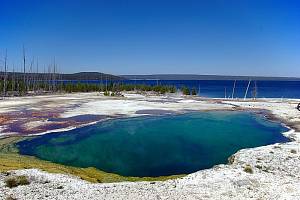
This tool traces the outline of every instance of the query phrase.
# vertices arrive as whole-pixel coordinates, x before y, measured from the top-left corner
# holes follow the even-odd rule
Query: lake
[[[106,172],[110,172],[125,176],[135,176],[142,177],[149,176],[153,177],[165,175],[186,174],[200,170],[209,168],[217,164],[227,163],[228,157],[240,149],[261,146],[276,143],[289,141],[281,133],[288,130],[279,123],[269,121],[259,115],[249,112],[227,111],[212,111],[210,112],[197,112],[177,115],[153,116],[110,120],[96,124],[64,132],[48,134],[25,140],[18,143],[17,146],[21,154],[36,156],[41,159],[76,167],[93,167]]]
[[[233,98],[243,98],[246,92],[247,87],[249,80],[240,80],[236,81],[234,95],[233,92],[234,80],[124,80],[122,81],[115,81],[113,82],[128,84],[138,84],[155,85],[159,84],[164,85],[169,85],[176,86],[178,90],[183,86],[189,87],[190,89],[195,88],[198,94],[200,90],[200,96],[206,97],[217,98],[225,98],[223,97],[231,98],[233,93]],[[253,98],[254,94],[255,83],[256,85],[256,96],[259,98],[300,98],[300,81],[279,81],[261,80],[256,81],[251,81],[248,89],[247,98]],[[105,84],[105,81],[94,80],[96,81],[79,81],[85,83]],[[67,82],[78,82],[76,81],[64,81]]]

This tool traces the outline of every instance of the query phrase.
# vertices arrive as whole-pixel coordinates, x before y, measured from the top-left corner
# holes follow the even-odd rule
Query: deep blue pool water
[[[48,134],[20,142],[17,145],[21,154],[32,155],[42,159],[71,166],[84,167],[95,167],[101,170],[127,176],[152,176],[152,177],[165,175],[182,174],[192,173],[198,170],[209,168],[217,164],[226,163],[229,156],[233,154],[240,149],[259,146],[288,141],[281,133],[288,130],[280,124],[268,121],[260,116],[252,113],[244,112],[235,112],[216,111],[212,112],[200,112],[178,115],[158,116],[111,120],[94,125],[59,133]]]

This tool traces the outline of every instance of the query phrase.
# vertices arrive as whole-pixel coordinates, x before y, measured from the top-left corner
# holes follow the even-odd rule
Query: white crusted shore
[[[280,99],[260,99],[256,101],[249,101],[189,98],[173,96],[166,97],[146,96],[130,94],[126,94],[124,98],[106,98],[93,93],[83,95],[79,94],[64,95],[53,97],[45,97],[19,98],[15,100],[9,100],[0,103],[0,114],[15,111],[23,106],[38,110],[39,109],[70,105],[77,105],[74,107],[65,109],[60,117],[70,117],[85,114],[139,116],[136,111],[145,110],[161,110],[177,112],[188,110],[229,110],[240,109],[253,110],[262,109],[270,111],[274,116],[296,129],[288,132],[286,136],[292,138],[291,142],[241,150],[232,156],[231,164],[216,166],[212,169],[202,170],[182,178],[160,182],[133,182],[92,184],[70,175],[54,174],[41,171],[36,169],[17,170],[10,172],[17,175],[25,175],[29,177],[31,184],[24,186],[19,186],[11,189],[5,186],[4,179],[8,177],[4,174],[0,174],[0,199],[5,199],[10,196],[19,199],[120,199],[300,199],[300,133],[296,131],[300,129],[300,112],[295,109],[298,100]],[[245,166],[250,166],[254,173],[244,171]],[[43,103],[46,99],[48,103]],[[0,135],[2,130],[0,126]]]

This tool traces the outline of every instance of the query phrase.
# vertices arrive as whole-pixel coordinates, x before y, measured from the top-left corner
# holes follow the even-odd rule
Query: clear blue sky
[[[20,70],[21,65],[22,45],[25,45],[29,60],[33,57],[38,58],[41,67],[52,62],[54,56],[63,72],[96,71],[117,74],[140,74],[173,73],[240,75],[293,76],[300,76],[300,0],[197,0],[193,1],[187,0],[135,0],[131,1],[103,0],[94,1],[82,0],[0,0],[0,59],[2,59],[7,48],[10,68],[13,64]]]

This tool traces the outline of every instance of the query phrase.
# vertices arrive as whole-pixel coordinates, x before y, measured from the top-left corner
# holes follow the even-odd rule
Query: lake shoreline
[[[2,102],[3,103],[0,107],[5,109],[0,110],[0,138],[19,135],[26,136],[38,135],[74,129],[93,124],[109,119],[124,118],[137,116],[150,115],[172,114],[189,112],[193,111],[236,110],[252,111],[257,113],[264,112],[269,119],[279,121],[296,130],[300,130],[300,126],[284,118],[275,115],[269,110],[264,108],[248,107],[234,103],[243,103],[247,102],[251,103],[268,103],[268,101],[278,101],[278,99],[255,99],[257,100],[248,99],[245,101],[241,99],[203,98],[204,97],[177,96],[173,95],[169,96],[157,96],[153,95],[149,96],[138,95],[131,93],[126,93],[125,97],[105,97],[98,93],[74,93],[74,94],[39,96],[35,97],[32,101],[26,97],[17,97],[17,104],[14,106],[13,102],[16,98],[12,98]],[[124,109],[118,113],[114,108],[114,100],[121,107],[122,102],[129,102],[133,107],[137,104],[142,101],[140,108],[128,110]],[[101,108],[97,108],[97,104],[103,102],[107,104],[103,114],[101,114]],[[16,123],[20,127],[8,127]],[[85,117],[85,120],[77,120],[76,118]],[[50,118],[60,119],[56,121],[51,121]],[[60,98],[70,102],[61,102]],[[37,107],[32,109],[28,109],[29,106]],[[18,108],[14,107],[19,105],[24,107]],[[90,114],[93,119],[88,119]],[[57,108],[53,104],[58,103]],[[87,109],[85,104],[90,105]],[[81,97],[81,95],[86,95],[86,97]],[[93,112],[93,106],[96,107]],[[85,107],[81,110],[81,106]],[[296,100],[289,100],[295,102]]]

